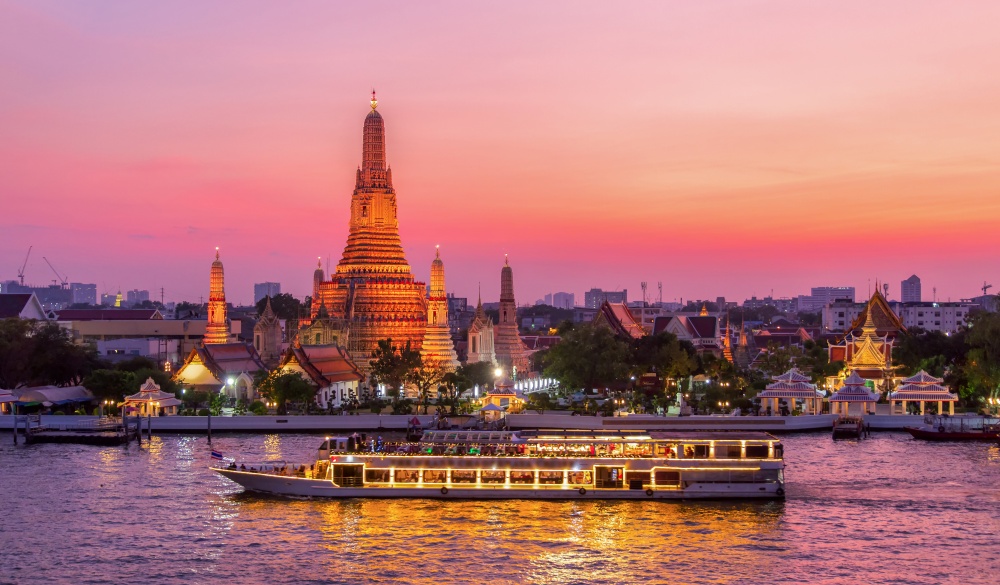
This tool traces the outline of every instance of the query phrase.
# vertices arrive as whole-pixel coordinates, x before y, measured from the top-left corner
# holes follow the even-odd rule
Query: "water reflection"
[[[898,434],[883,434],[867,441],[833,443],[825,436],[787,436],[789,498],[785,503],[528,501],[493,502],[412,500],[294,501],[243,494],[236,485],[207,470],[210,448],[204,437],[155,436],[149,445],[102,449],[63,445],[0,446],[0,473],[5,480],[0,502],[6,516],[0,527],[0,545],[6,553],[2,582],[26,583],[136,581],[172,584],[196,582],[339,583],[634,583],[638,582],[809,583],[985,583],[1000,570],[996,553],[1000,491],[1000,448],[994,445],[925,445]],[[316,437],[291,435],[249,436],[219,435],[212,446],[228,455],[245,454],[248,459],[282,458],[299,461],[315,453]]]

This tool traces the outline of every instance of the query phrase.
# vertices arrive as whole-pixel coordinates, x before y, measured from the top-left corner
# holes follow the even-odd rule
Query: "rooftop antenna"
[[[648,305],[647,294],[647,281],[643,281],[639,284],[641,284],[642,294],[642,298],[644,306]]]
[[[883,297],[887,300],[888,300],[888,296],[889,284],[887,283],[883,283],[883,290],[884,292]]]
[[[658,299],[659,303],[662,307],[663,299],[663,285],[662,280],[658,282],[659,295]]]
[[[983,294],[984,297],[988,294],[987,291],[994,286],[992,284],[988,284],[985,280],[982,288]]]

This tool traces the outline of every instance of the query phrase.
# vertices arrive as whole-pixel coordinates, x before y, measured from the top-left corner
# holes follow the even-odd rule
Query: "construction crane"
[[[57,276],[59,284],[64,288],[68,287],[68,278],[62,276],[58,272],[47,258],[43,256],[43,258],[55,275]]]
[[[983,294],[984,297],[988,294],[988,290],[994,286],[991,284],[987,284],[985,280],[982,288]]]
[[[17,273],[20,281],[20,285],[24,286],[24,272],[33,246],[29,246],[29,249],[27,253],[24,261]]]

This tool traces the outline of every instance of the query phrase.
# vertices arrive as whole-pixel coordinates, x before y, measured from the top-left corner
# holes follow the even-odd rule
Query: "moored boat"
[[[250,491],[296,497],[362,498],[579,499],[784,498],[783,448],[777,437],[759,432],[603,434],[561,436],[500,431],[478,431],[430,430],[416,443],[386,444],[362,450],[348,437],[332,437],[322,443],[316,462],[306,465],[232,463],[214,470]]]
[[[954,416],[941,415],[925,417],[923,426],[917,427],[904,427],[914,438],[935,441],[995,441],[1000,440],[1000,417],[989,415],[964,415]]]
[[[862,438],[867,434],[867,429],[863,417],[853,416],[842,416],[833,423],[833,438]]]

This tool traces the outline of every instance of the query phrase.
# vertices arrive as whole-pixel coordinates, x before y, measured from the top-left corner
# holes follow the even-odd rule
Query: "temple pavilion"
[[[841,361],[845,364],[844,370],[839,376],[828,378],[828,387],[838,388],[850,373],[857,373],[863,380],[871,380],[877,390],[884,390],[890,386],[894,376],[895,368],[892,364],[892,349],[896,335],[905,331],[904,326],[877,290],[846,336],[838,343],[829,345],[829,358],[830,362]]]
[[[829,398],[832,414],[850,415],[851,405],[856,403],[860,405],[860,414],[874,413],[879,396],[868,387],[865,380],[856,372],[852,372],[844,381],[842,386]]]
[[[896,404],[901,402],[902,414],[907,414],[907,407],[909,402],[919,402],[920,415],[925,415],[925,407],[927,402],[937,402],[937,414],[943,414],[943,406],[946,401],[949,406],[949,414],[954,416],[954,406],[958,399],[957,395],[949,392],[947,388],[943,386],[943,379],[932,376],[922,370],[915,375],[902,381],[901,385],[889,395],[890,407],[890,414],[896,414]]]
[[[767,388],[758,394],[757,398],[761,400],[761,408],[768,408],[772,414],[780,413],[780,404],[782,400],[786,401],[792,411],[796,402],[801,400],[803,404],[803,412],[807,414],[820,414],[822,411],[823,395],[817,390],[816,385],[811,383],[810,378],[804,375],[796,368],[793,368],[783,374],[772,377],[773,382],[765,387]]]
[[[161,391],[161,387],[149,376],[138,393],[126,397],[123,403],[124,408],[133,413],[143,416],[178,415],[178,409],[182,402],[176,398],[174,394]]]

